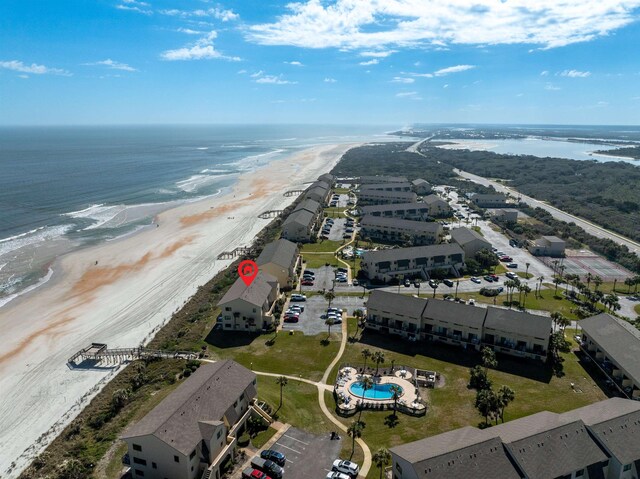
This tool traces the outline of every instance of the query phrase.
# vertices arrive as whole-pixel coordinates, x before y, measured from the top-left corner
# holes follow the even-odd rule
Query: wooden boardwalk
[[[142,347],[109,349],[105,343],[93,343],[77,352],[68,359],[67,364],[72,365],[81,363],[87,360],[95,361],[97,363],[104,362],[110,364],[149,358],[180,359],[197,359],[197,353],[186,351],[174,351],[158,350]]]
[[[216,258],[220,260],[229,259],[233,259],[237,257],[237,256],[241,256],[247,254],[251,252],[251,247],[238,247],[231,251],[227,251],[220,253]]]
[[[273,218],[278,216],[282,214],[284,210],[267,210],[269,211],[265,211],[258,215],[258,217],[264,219]]]
[[[283,196],[288,197],[297,196],[303,193],[304,193],[305,190],[289,190],[284,193]]]

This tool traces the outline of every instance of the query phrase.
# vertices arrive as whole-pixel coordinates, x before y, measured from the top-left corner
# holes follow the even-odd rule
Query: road
[[[493,186],[498,192],[505,193],[509,193],[527,203],[533,208],[538,207],[543,209],[548,212],[556,219],[567,222],[572,222],[582,228],[588,233],[599,238],[609,239],[619,244],[626,246],[631,251],[640,254],[640,243],[635,242],[623,236],[594,224],[588,221],[565,212],[548,204],[525,195],[512,188],[507,187],[502,184],[458,169],[454,169],[455,173],[473,182],[486,186]]]

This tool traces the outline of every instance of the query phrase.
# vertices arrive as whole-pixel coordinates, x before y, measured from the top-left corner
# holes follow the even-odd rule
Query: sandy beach
[[[345,151],[356,145],[325,145],[308,149],[242,176],[230,194],[184,205],[160,214],[156,219],[158,225],[126,238],[79,251],[61,258],[53,266],[54,275],[46,285],[11,302],[0,310],[0,475],[4,479],[16,477],[29,463],[83,407],[117,371],[112,369],[69,369],[65,362],[73,353],[92,342],[106,343],[111,347],[133,347],[146,342],[197,289],[230,262],[215,259],[220,252],[251,243],[252,239],[269,221],[256,218],[261,211],[284,208],[296,198],[282,196],[285,191],[302,187],[333,167]]]

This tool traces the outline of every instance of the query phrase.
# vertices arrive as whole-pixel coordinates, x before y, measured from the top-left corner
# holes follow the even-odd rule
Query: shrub
[[[245,433],[243,433],[238,439],[238,444],[240,447],[244,447],[248,446],[249,442],[250,442],[250,438],[249,434]]]

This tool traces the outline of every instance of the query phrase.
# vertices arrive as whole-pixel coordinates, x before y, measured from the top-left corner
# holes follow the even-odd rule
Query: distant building
[[[435,195],[429,195],[424,197],[422,202],[416,203],[416,201],[391,204],[367,205],[359,207],[363,216],[369,214],[376,216],[392,217],[412,220],[423,221],[429,218],[447,217],[451,215],[452,211],[447,202]]]
[[[266,245],[261,253],[256,260],[259,270],[269,274],[273,276],[277,279],[280,286],[290,285],[294,279],[300,256],[297,245],[285,239],[280,239]]]
[[[242,279],[238,278],[219,302],[217,305],[221,310],[224,331],[258,332],[267,330],[274,324],[273,309],[279,294],[278,280],[274,276],[260,271],[251,284],[247,287]]]
[[[501,208],[507,206],[507,200],[506,196],[502,194],[497,193],[495,194],[475,194],[471,197],[471,201],[477,206],[481,208]]]
[[[121,439],[127,443],[131,467],[131,476],[135,478],[166,479],[200,479],[207,470],[210,478],[221,479],[220,466],[232,456],[237,444],[237,438],[244,430],[246,421],[252,414],[252,405],[256,397],[256,374],[231,360],[222,360],[215,363],[204,363],[186,380],[140,420],[125,430]]]
[[[407,182],[388,182],[390,183],[365,184],[360,187],[360,191],[370,190],[391,191],[411,191],[412,187],[411,183]]]
[[[417,194],[421,196],[431,194],[432,190],[431,184],[427,181],[423,179],[419,178],[411,182],[413,190]]]
[[[489,242],[481,235],[477,232],[469,228],[462,227],[451,230],[451,239],[463,249],[467,258],[473,258],[476,254],[478,252],[484,249],[491,251],[492,244]]]
[[[552,331],[552,321],[550,317],[491,307],[485,308],[437,299],[409,298],[400,294],[376,290],[372,292],[367,303],[367,311],[366,328],[417,340],[436,341],[458,346],[468,350],[478,350],[485,345],[498,353],[544,361],[547,356],[550,336]]]
[[[310,199],[305,199],[299,203],[293,211],[293,212],[301,210],[305,210],[311,213],[316,217],[321,214],[323,210],[322,205],[318,202],[314,200]]]
[[[640,476],[640,403],[625,399],[613,398],[561,414],[545,411],[482,430],[469,426],[391,448],[393,479],[465,479],[470,478],[531,479],[631,479]]]
[[[362,205],[379,204],[410,203],[414,203],[417,201],[417,197],[416,193],[408,191],[389,191],[361,189],[357,194],[358,200],[358,204]]]
[[[309,187],[304,194],[305,198],[313,200],[321,204],[325,204],[331,191],[327,184],[323,182],[316,182]]]
[[[566,244],[565,241],[555,236],[544,236],[529,243],[528,249],[531,254],[539,256],[562,257],[565,253],[565,248]]]
[[[318,177],[318,181],[321,181],[327,183],[330,187],[334,184],[335,180],[334,176],[328,173],[326,173]]]
[[[300,209],[290,213],[283,223],[281,236],[283,238],[296,243],[306,243],[311,241],[315,231],[315,227],[318,220],[318,215],[304,209]]]
[[[514,209],[497,209],[493,211],[493,216],[497,219],[507,222],[516,223],[518,218],[518,210]]]
[[[366,184],[385,183],[405,183],[409,180],[405,177],[383,176],[362,176],[357,179],[358,183],[362,185]]]
[[[396,243],[403,243],[408,240],[414,245],[426,245],[438,243],[442,231],[442,227],[440,223],[434,222],[414,221],[397,218],[388,218],[380,216],[366,215],[361,219],[360,224],[361,229],[360,233],[361,237],[368,237],[374,241]]]
[[[433,194],[427,196],[422,199],[422,202],[426,204],[429,208],[429,216],[437,218],[444,217],[448,217],[452,215],[452,210],[448,203],[442,199],[438,196]]]
[[[604,313],[581,320],[578,325],[582,330],[581,347],[598,362],[616,384],[623,389],[630,398],[640,399],[640,331],[629,323]]]
[[[428,278],[429,271],[436,269],[448,270],[452,275],[457,276],[464,263],[464,251],[457,245],[447,244],[423,246],[372,251],[365,252],[362,256],[361,268],[367,275],[369,279],[386,282],[394,278],[417,277]]]

